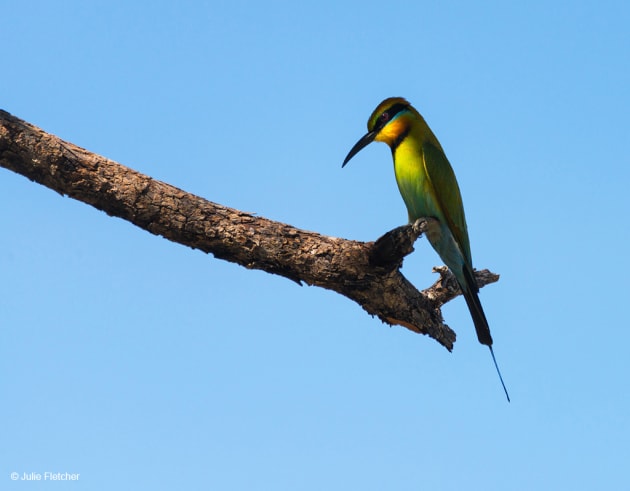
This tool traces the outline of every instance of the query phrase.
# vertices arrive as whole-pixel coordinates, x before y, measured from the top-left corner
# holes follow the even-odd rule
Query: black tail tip
[[[503,380],[502,375],[498,366],[493,350],[492,345],[488,345],[492,358],[498,375],[502,386],[506,396],[508,402],[511,402],[511,400],[505,384]]]

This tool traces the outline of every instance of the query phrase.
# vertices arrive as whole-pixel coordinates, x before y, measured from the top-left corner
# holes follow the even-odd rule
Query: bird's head
[[[374,141],[379,141],[387,143],[390,147],[394,147],[396,142],[401,140],[408,131],[411,123],[409,116],[414,110],[408,101],[403,98],[397,97],[393,97],[385,100],[378,105],[371,115],[368,121],[368,132],[355,144],[346,157],[341,167],[343,167],[361,150]]]

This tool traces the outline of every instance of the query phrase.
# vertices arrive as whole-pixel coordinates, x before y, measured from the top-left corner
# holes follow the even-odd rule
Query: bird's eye
[[[380,117],[381,122],[384,123],[388,121],[390,117],[388,112],[384,112]]]

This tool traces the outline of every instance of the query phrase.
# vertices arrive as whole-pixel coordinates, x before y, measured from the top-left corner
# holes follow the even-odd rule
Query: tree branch
[[[109,214],[126,220],[154,234],[252,269],[258,269],[283,276],[296,282],[319,286],[340,293],[356,302],[371,315],[375,315],[385,323],[401,325],[415,332],[429,335],[451,351],[456,334],[444,323],[440,309],[443,304],[460,294],[456,281],[445,267],[433,269],[440,273],[440,279],[426,290],[418,291],[399,271],[403,258],[413,250],[413,243],[425,229],[427,221],[422,219],[412,225],[402,226],[389,232],[375,242],[366,243],[325,236],[213,203],[80,148],[0,110],[0,165],[58,192],[91,205]],[[480,287],[498,280],[498,276],[486,270],[475,273]]]

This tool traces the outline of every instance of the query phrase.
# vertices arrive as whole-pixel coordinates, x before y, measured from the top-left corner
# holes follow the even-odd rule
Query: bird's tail
[[[464,266],[463,270],[463,274],[465,281],[465,285],[459,284],[467,304],[473,320],[479,342],[488,346],[498,375],[508,401],[510,403],[510,398],[497,363],[492,346],[493,342],[487,320],[478,296],[478,286],[472,272],[468,267]]]
[[[465,299],[472,317],[478,338],[480,343],[492,347],[493,341],[490,332],[489,325],[478,296],[478,287],[473,274],[468,267],[464,266],[463,273],[465,284],[460,286],[463,295]]]

